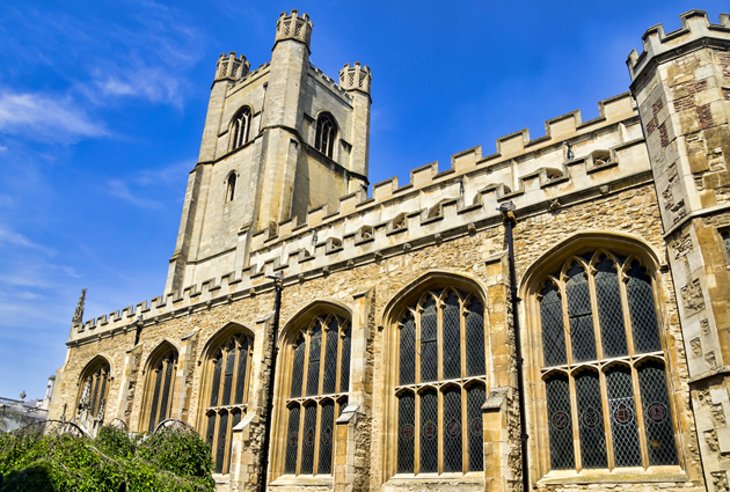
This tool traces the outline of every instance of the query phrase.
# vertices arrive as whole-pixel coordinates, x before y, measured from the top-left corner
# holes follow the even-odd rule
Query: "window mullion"
[[[606,442],[607,456],[607,463],[609,470],[613,470],[615,467],[615,457],[613,439],[611,424],[611,417],[608,399],[608,393],[606,377],[603,369],[598,371],[601,395],[601,399],[603,418],[604,433]]]
[[[236,402],[237,384],[240,370],[239,365],[241,362],[241,355],[242,349],[241,342],[240,337],[238,341],[236,339],[233,350],[235,350],[233,369],[233,373],[231,383],[231,399],[230,404],[235,406]]]
[[[630,314],[627,286],[628,279],[624,269],[628,264],[628,259],[621,267],[617,267],[617,271],[621,303],[627,342],[627,348],[629,356],[633,357],[635,353],[635,347],[632,322]]]
[[[320,328],[321,332],[320,353],[319,359],[318,380],[317,395],[322,395],[324,390],[324,385],[325,373],[324,375],[326,352],[326,348],[329,337],[332,335],[329,327],[329,323],[322,321]]]
[[[460,341],[459,345],[460,357],[460,374],[462,378],[467,377],[467,364],[466,341],[466,317],[468,297],[465,299],[459,298],[459,307]]]
[[[580,452],[581,448],[580,443],[580,435],[578,411],[576,387],[573,374],[569,374],[568,378],[570,398],[571,412],[574,456],[576,468],[579,472],[582,468],[582,456]]]
[[[631,372],[632,382],[633,398],[635,403],[635,407],[637,423],[637,431],[639,435],[640,449],[643,468],[646,469],[650,466],[650,463],[647,438],[645,430],[643,407],[641,398],[638,373],[633,363],[631,365]]]
[[[572,367],[573,359],[572,340],[570,330],[570,320],[568,312],[567,293],[564,276],[562,275],[558,283],[559,293],[560,291],[563,320],[563,327],[566,350],[566,363],[569,368]]]
[[[595,281],[596,269],[592,263],[589,263],[586,268],[586,274],[588,278],[589,291],[589,295],[591,303],[591,316],[593,327],[594,337],[596,344],[596,359],[601,361],[604,357],[603,342],[600,323],[600,318],[598,312],[598,301]]]
[[[436,347],[437,371],[436,380],[441,382],[444,378],[444,367],[443,360],[444,354],[443,331],[443,322],[444,308],[445,304],[443,298],[446,294],[447,290],[444,290],[441,295],[436,300],[436,321],[437,325],[436,332]],[[441,462],[439,459],[439,465]]]
[[[415,429],[414,436],[414,454],[413,473],[416,474],[420,473],[420,447],[421,432],[420,411],[421,401],[420,394],[418,391],[414,391],[414,425]]]
[[[244,383],[244,387],[242,399],[242,406],[247,409],[247,405],[249,393],[249,383],[251,380],[250,373],[251,375],[251,364],[253,345],[251,340],[249,338],[247,345],[247,349],[245,355],[245,359],[244,363],[246,366],[246,375]],[[242,414],[246,412],[242,412]],[[276,341],[273,342],[276,343]]]
[[[302,384],[300,393],[295,397],[300,398],[308,392],[306,390],[308,382],[308,377],[309,369],[308,371],[310,350],[311,334],[311,325],[309,329],[308,329],[304,338],[304,351],[302,369]]]
[[[316,409],[314,442],[313,459],[313,464],[312,468],[313,472],[313,476],[319,474],[319,452],[321,433],[321,425],[322,401],[318,400],[315,407]]]
[[[344,329],[345,324],[340,322],[338,317],[337,323],[337,327],[333,335],[337,337],[336,359],[335,376],[335,389],[334,393],[338,394],[342,393],[341,384],[341,376],[343,341],[344,332],[345,328]],[[333,437],[334,435],[334,429],[333,431]]]
[[[466,389],[462,386],[460,391],[461,401],[461,424],[462,446],[462,472],[465,473],[469,470],[469,456],[468,452],[469,444],[469,437],[468,433],[470,424],[468,417],[467,402],[467,394]]]
[[[414,381],[415,385],[421,383],[421,355],[423,347],[422,346],[422,308],[419,307],[412,312],[414,317],[415,329],[415,344]]]
[[[437,402],[436,422],[437,434],[437,473],[439,474],[443,473],[445,468],[444,461],[444,444],[445,434],[444,423],[444,397],[442,387],[437,386],[436,390]]]
[[[302,454],[303,442],[305,438],[303,432],[304,420],[306,411],[306,407],[304,405],[300,405],[298,435],[299,436],[297,444],[296,462],[295,469],[295,474],[298,475],[301,473],[302,458]]]

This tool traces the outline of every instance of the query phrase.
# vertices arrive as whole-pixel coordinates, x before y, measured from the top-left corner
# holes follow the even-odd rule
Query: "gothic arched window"
[[[569,258],[560,269],[542,280],[537,295],[542,341],[542,375],[547,403],[546,409],[551,470],[636,467],[678,464],[672,413],[665,374],[666,364],[660,338],[652,275],[638,259],[600,251]]]
[[[82,373],[79,389],[79,396],[77,400],[77,410],[84,412],[92,419],[102,419],[108,396],[110,383],[110,366],[108,361],[102,357],[97,357],[86,367]]]
[[[287,388],[286,409],[287,421],[284,460],[284,473],[300,475],[327,475],[332,473],[334,468],[334,449],[335,419],[347,404],[347,396],[349,388],[351,333],[349,321],[333,314],[317,316],[295,335],[288,351],[291,361],[291,381]]]
[[[242,417],[247,411],[249,396],[249,385],[251,377],[251,357],[253,346],[253,338],[239,329],[218,341],[209,349],[206,365],[206,390],[203,394],[204,416],[203,426],[205,439],[211,447],[214,461],[214,472],[219,473],[228,473],[230,466],[232,429],[241,421]]]
[[[397,320],[395,388],[396,433],[396,473],[414,474],[433,473],[463,473],[483,470],[482,406],[486,399],[484,305],[475,294],[453,288],[439,288],[427,291],[405,309]]]
[[[324,154],[328,157],[333,158],[334,154],[334,145],[337,133],[337,125],[333,116],[330,113],[324,112],[317,119],[316,125],[315,148]]]
[[[174,389],[178,358],[178,351],[171,345],[166,343],[152,353],[147,369],[145,397],[145,424],[144,429],[151,434],[160,422],[170,417],[173,404]]]
[[[234,116],[231,121],[230,128],[229,150],[234,150],[244,145],[248,139],[251,121],[252,117],[251,110],[248,106],[243,106]]]
[[[235,191],[237,176],[235,172],[231,172],[228,176],[226,180],[226,202],[233,201],[235,195]]]

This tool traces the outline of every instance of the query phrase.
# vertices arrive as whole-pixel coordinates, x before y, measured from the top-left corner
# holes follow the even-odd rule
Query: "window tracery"
[[[396,357],[397,365],[395,391],[396,459],[395,472],[403,474],[445,473],[479,471],[483,469],[482,405],[486,399],[484,308],[482,301],[471,293],[453,288],[439,288],[427,291],[403,311],[397,323],[396,344]]]
[[[248,140],[252,116],[251,109],[247,106],[243,106],[234,116],[231,121],[230,128],[230,133],[229,150],[232,151],[244,145]]]
[[[108,397],[110,382],[110,366],[108,361],[102,357],[98,357],[83,370],[79,386],[80,390],[77,402],[77,409],[84,412],[93,419],[101,419]]]
[[[547,422],[551,470],[636,467],[678,464],[673,422],[666,378],[666,362],[660,339],[653,278],[645,266],[636,258],[598,251],[569,258],[559,270],[543,279],[537,294],[542,343],[542,376],[547,403]]]
[[[214,463],[214,472],[219,473],[227,473],[230,467],[232,430],[241,420],[248,410],[249,390],[251,375],[251,358],[253,347],[253,338],[239,329],[211,348],[206,364],[207,394],[204,401],[204,437],[211,447]]]
[[[337,133],[337,125],[333,116],[330,113],[324,112],[318,117],[316,124],[315,148],[330,158],[333,158],[334,154],[334,145]]]
[[[351,342],[351,330],[349,321],[333,314],[323,314],[316,317],[294,337],[288,353],[291,358],[291,380],[286,398],[287,428],[283,470],[285,474],[306,475],[330,475],[333,471],[335,420],[348,403]]]
[[[169,345],[153,355],[147,369],[145,400],[146,404],[146,431],[152,433],[159,423],[170,417],[173,403],[175,380],[177,371],[178,353],[173,346]]]

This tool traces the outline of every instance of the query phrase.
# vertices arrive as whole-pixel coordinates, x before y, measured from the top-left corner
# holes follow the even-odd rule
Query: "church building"
[[[599,116],[584,122],[577,110],[546,121],[544,137],[531,138],[526,129],[497,139],[495,152],[485,156],[480,146],[454,153],[447,171],[434,163],[412,170],[408,184],[393,179],[369,185],[368,170],[372,75],[366,64],[347,64],[334,80],[310,63],[311,19],[295,10],[278,17],[271,60],[252,70],[244,55],[220,55],[215,69],[198,161],[189,174],[178,235],[163,294],[93,319],[83,319],[83,296],[71,325],[65,362],[57,374],[49,418],[70,420],[92,435],[104,424],[143,434],[171,424],[192,426],[211,445],[217,489],[225,491],[318,491],[698,491],[730,491],[730,14],[711,20],[703,10],[681,14],[681,28],[670,33],[655,25],[642,35],[643,49],[628,54],[629,91],[598,102]]]

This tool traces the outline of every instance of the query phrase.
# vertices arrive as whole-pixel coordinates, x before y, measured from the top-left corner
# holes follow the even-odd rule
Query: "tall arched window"
[[[232,430],[240,421],[247,410],[249,395],[249,385],[251,377],[251,357],[254,339],[241,329],[234,331],[213,345],[208,352],[206,367],[206,383],[204,395],[204,420],[203,425],[205,438],[211,447],[214,461],[214,472],[219,473],[228,473],[230,467]]]
[[[546,410],[551,470],[635,467],[678,464],[672,413],[665,374],[666,362],[660,340],[652,274],[637,258],[598,251],[572,257],[540,283],[537,296],[542,340],[542,376],[547,401]]]
[[[337,125],[333,116],[330,113],[324,112],[320,114],[317,120],[316,127],[315,148],[324,154],[328,157],[333,158],[334,152],[334,145],[337,133]]]
[[[403,474],[446,473],[463,473],[483,470],[483,440],[481,407],[486,398],[485,375],[485,350],[484,305],[475,294],[453,288],[437,288],[423,293],[416,301],[405,308],[397,318],[395,387],[396,459],[395,472]]]
[[[251,109],[245,105],[235,114],[231,121],[230,128],[229,150],[234,150],[244,145],[248,139],[251,121]]]
[[[157,425],[164,420],[170,417],[173,404],[174,389],[178,358],[178,352],[172,345],[165,343],[152,353],[146,370],[145,403],[145,423],[143,429],[150,433],[154,431]]]
[[[235,195],[235,191],[237,176],[235,172],[231,172],[228,176],[226,180],[226,202],[233,201]]]
[[[77,409],[80,411],[85,411],[90,418],[95,419],[99,419],[103,417],[103,410],[107,403],[110,381],[110,366],[108,361],[102,357],[96,357],[84,370],[81,376],[79,388],[79,395],[77,401]]]
[[[294,337],[288,353],[291,358],[291,377],[286,400],[287,429],[284,459],[284,473],[300,475],[327,475],[333,473],[334,451],[335,419],[346,405],[349,385],[351,333],[349,321],[333,314],[317,316],[301,329]]]

